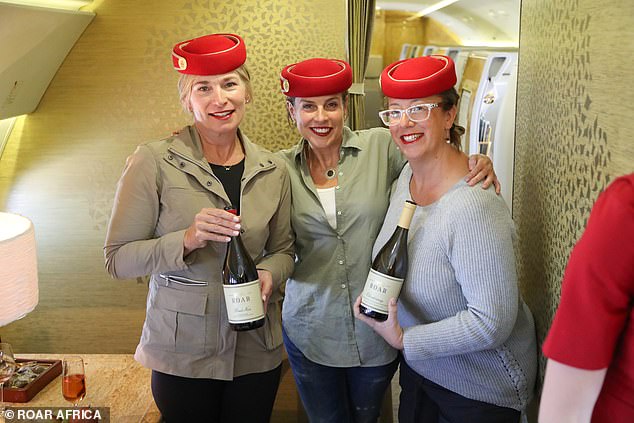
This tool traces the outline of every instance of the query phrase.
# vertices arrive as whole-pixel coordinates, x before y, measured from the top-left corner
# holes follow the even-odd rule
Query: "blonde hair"
[[[191,113],[191,110],[189,102],[191,91],[195,81],[198,77],[198,75],[182,74],[181,75],[178,81],[178,87],[179,97],[182,107],[186,112]],[[250,78],[250,74],[245,64],[231,71],[237,73],[242,82],[245,84],[246,92],[246,97],[249,101],[253,101],[253,91]]]

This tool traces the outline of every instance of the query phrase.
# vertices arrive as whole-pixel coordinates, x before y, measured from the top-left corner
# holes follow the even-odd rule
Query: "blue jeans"
[[[300,350],[294,345],[283,330],[283,339],[299,394],[309,419],[310,423],[376,423],[379,417],[384,394],[389,385],[398,365],[398,359],[388,365],[372,367],[351,367],[343,368],[333,367],[317,364],[306,358]]]

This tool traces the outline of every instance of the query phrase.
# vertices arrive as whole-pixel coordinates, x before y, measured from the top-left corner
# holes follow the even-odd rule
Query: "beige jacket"
[[[268,270],[273,274],[274,292],[268,306],[266,323],[262,328],[246,332],[234,332],[229,328],[222,287],[222,268],[227,244],[211,242],[207,247],[194,251],[183,261],[183,237],[187,228],[201,209],[207,207],[222,208],[229,204],[228,197],[203,156],[201,141],[194,127],[188,125],[178,135],[156,142],[140,145],[128,159],[118,185],[104,249],[107,270],[113,277],[122,279],[150,275],[146,318],[135,358],[145,366],[161,372],[185,377],[229,380],[240,375],[271,370],[281,363],[281,305],[283,285],[293,270],[293,235],[290,223],[290,186],[286,167],[279,158],[250,142],[243,134],[239,133],[245,152],[245,167],[241,190],[241,212],[244,243],[259,268]]]

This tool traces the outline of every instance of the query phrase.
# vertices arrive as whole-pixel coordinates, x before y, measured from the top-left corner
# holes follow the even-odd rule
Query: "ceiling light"
[[[408,19],[415,19],[432,13],[438,10],[448,6],[458,1],[459,0],[442,0],[424,9],[423,9],[416,13],[416,15]]]

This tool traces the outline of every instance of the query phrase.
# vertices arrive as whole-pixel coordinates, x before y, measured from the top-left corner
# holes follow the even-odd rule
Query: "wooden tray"
[[[23,403],[29,401],[49,383],[57,377],[62,371],[62,365],[61,360],[53,360],[39,359],[35,360],[15,358],[17,363],[21,363],[35,361],[39,364],[44,364],[49,365],[48,368],[23,388],[15,388],[9,389],[5,387],[3,390],[4,398],[5,402]]]

